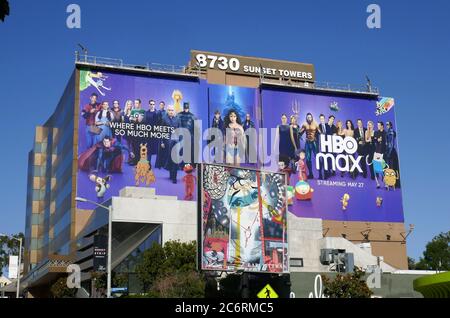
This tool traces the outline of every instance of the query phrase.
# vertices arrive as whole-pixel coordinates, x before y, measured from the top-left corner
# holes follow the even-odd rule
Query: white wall
[[[197,203],[193,201],[182,201],[170,196],[159,196],[154,194],[154,190],[150,188],[136,188],[128,187],[121,191],[121,195],[126,195],[127,197],[112,197],[113,213],[113,222],[128,222],[147,223],[162,224],[163,243],[169,240],[191,241],[197,239]]]

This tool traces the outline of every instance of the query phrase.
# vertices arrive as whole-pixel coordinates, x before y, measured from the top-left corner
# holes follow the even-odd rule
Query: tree
[[[450,271],[450,231],[447,232],[443,232],[433,238],[431,242],[427,243],[425,251],[424,250],[423,255],[415,267],[416,269],[425,270],[429,270]]]
[[[0,236],[0,277],[3,273],[3,269],[9,264],[9,256],[12,255],[18,255],[19,253],[19,248],[20,244],[18,239],[22,238],[22,243],[24,243],[24,234],[20,232],[19,234],[15,234],[11,237],[5,236]],[[23,261],[23,256],[22,258],[22,263]]]
[[[77,290],[76,288],[69,288],[67,285],[67,280],[65,277],[61,277],[51,286],[50,290],[54,298],[74,298],[76,294]]]
[[[205,281],[197,271],[190,270],[186,272],[177,272],[163,275],[157,278],[150,290],[150,294],[152,297],[165,298],[203,298],[205,294]]]
[[[148,296],[153,297],[204,297],[205,282],[203,277],[196,270],[196,242],[184,243],[177,241],[167,241],[163,247],[156,243],[153,244],[151,248],[147,250],[143,253],[141,262],[136,265],[136,273],[144,287],[144,290],[149,293]]]
[[[143,253],[141,262],[136,265],[136,273],[143,286],[144,290],[148,291],[150,287],[156,279],[162,267],[164,260],[165,256],[163,247],[155,242],[154,242],[151,248],[147,250]]]
[[[408,269],[411,270],[415,270],[416,268],[416,264],[414,259],[410,257],[408,257]]]
[[[368,287],[364,278],[364,272],[356,267],[353,273],[349,273],[344,275],[338,274],[337,275],[334,280],[322,275],[322,278],[324,286],[324,296],[331,298],[370,298],[373,293]]]
[[[6,16],[9,16],[10,10],[8,0],[0,0],[0,19],[3,23]]]

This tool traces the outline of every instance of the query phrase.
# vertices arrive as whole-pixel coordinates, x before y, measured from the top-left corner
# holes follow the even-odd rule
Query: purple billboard
[[[275,129],[275,144],[273,148],[277,158],[278,170],[288,174],[288,190],[289,211],[300,217],[321,218],[325,220],[386,222],[404,222],[403,211],[394,107],[394,99],[388,98],[375,99],[343,97],[265,89],[262,93],[262,107],[263,127]]]
[[[97,202],[103,202],[113,196],[117,196],[122,188],[129,186],[154,187],[157,195],[171,195],[183,200],[196,200],[196,182],[194,166],[189,164],[193,162],[194,152],[191,153],[191,159],[177,162],[172,159],[171,152],[182,139],[174,140],[172,134],[176,128],[186,128],[194,137],[194,130],[199,128],[194,124],[195,120],[207,121],[207,84],[201,80],[182,80],[94,71],[80,69],[79,114],[77,196]],[[93,208],[88,202],[78,202],[78,208]],[[199,147],[197,151],[201,151],[201,142],[198,138]]]

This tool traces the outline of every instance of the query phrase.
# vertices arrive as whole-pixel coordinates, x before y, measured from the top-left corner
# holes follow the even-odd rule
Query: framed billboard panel
[[[257,170],[220,165],[202,164],[201,169],[201,220],[200,224],[201,238],[201,270],[230,271],[269,272],[281,273],[288,272],[286,207],[286,179],[284,173],[274,173]]]
[[[276,160],[276,164],[270,166],[282,166],[284,171],[290,174],[288,193],[290,200],[289,211],[299,217],[316,218],[339,221],[404,222],[399,161],[395,115],[394,98],[366,98],[266,89],[262,90],[262,103],[263,123],[266,128],[275,128],[277,132],[276,142],[271,160]]]

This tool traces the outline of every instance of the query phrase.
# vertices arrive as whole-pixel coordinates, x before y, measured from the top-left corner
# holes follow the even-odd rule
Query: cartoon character
[[[293,199],[295,196],[295,191],[293,186],[288,185],[286,188],[286,196],[288,206],[293,204]]]
[[[381,207],[383,202],[383,198],[381,197],[377,197],[376,199],[376,203],[377,207]]]
[[[290,178],[292,171],[288,164],[289,160],[289,158],[284,156],[280,156],[278,164],[278,171],[285,174],[285,180],[286,184],[289,184]]]
[[[384,172],[384,169],[389,168],[389,166],[385,161],[383,158],[383,154],[381,153],[374,152],[373,159],[371,163],[368,162],[368,157],[370,156],[366,156],[366,161],[367,165],[373,165],[373,169],[375,176],[375,180],[377,185],[377,189],[380,188],[380,184],[378,178],[379,176],[383,176]]]
[[[389,168],[386,169],[384,169],[384,178],[383,180],[385,184],[386,189],[389,191],[390,189],[391,186],[395,192],[395,187],[396,183],[399,178],[399,177],[398,173],[394,170]]]
[[[146,185],[148,185],[156,180],[153,172],[151,169],[151,165],[149,161],[147,159],[147,151],[148,151],[146,142],[145,144],[140,143],[140,159],[137,164],[135,168],[135,178],[136,186],[139,186],[140,183],[144,183],[145,181]]]
[[[211,267],[226,267],[227,251],[227,247],[228,243],[226,239],[216,238],[206,238],[204,245],[204,262],[206,266]]]
[[[174,105],[175,112],[178,113],[182,111],[181,102],[181,101],[183,98],[183,96],[180,90],[176,89],[177,90],[174,90],[172,94],[172,98],[174,102],[173,107]]]
[[[342,210],[346,211],[349,203],[350,197],[351,196],[347,193],[345,193],[341,199],[340,201],[342,204]]]
[[[305,151],[303,150],[302,149],[299,153],[299,159],[296,163],[295,165],[296,165],[298,173],[299,181],[303,181],[307,180],[306,168],[305,159]]]
[[[299,181],[296,183],[295,190],[295,196],[297,199],[298,200],[311,200],[312,198],[313,193],[314,189],[311,188],[309,184],[305,181]]]
[[[89,179],[96,184],[95,189],[98,198],[103,198],[103,197],[106,192],[106,191],[110,186],[108,182],[111,180],[111,176],[109,176],[109,175],[103,178],[94,174],[90,174],[92,175],[89,175]]]
[[[195,189],[195,187],[196,177],[191,174],[194,170],[193,166],[189,164],[186,164],[183,169],[186,174],[182,179],[185,184],[185,195],[184,199],[187,200],[192,200]]]
[[[340,109],[337,102],[335,101],[333,101],[329,106],[330,110],[335,111],[337,112]]]

